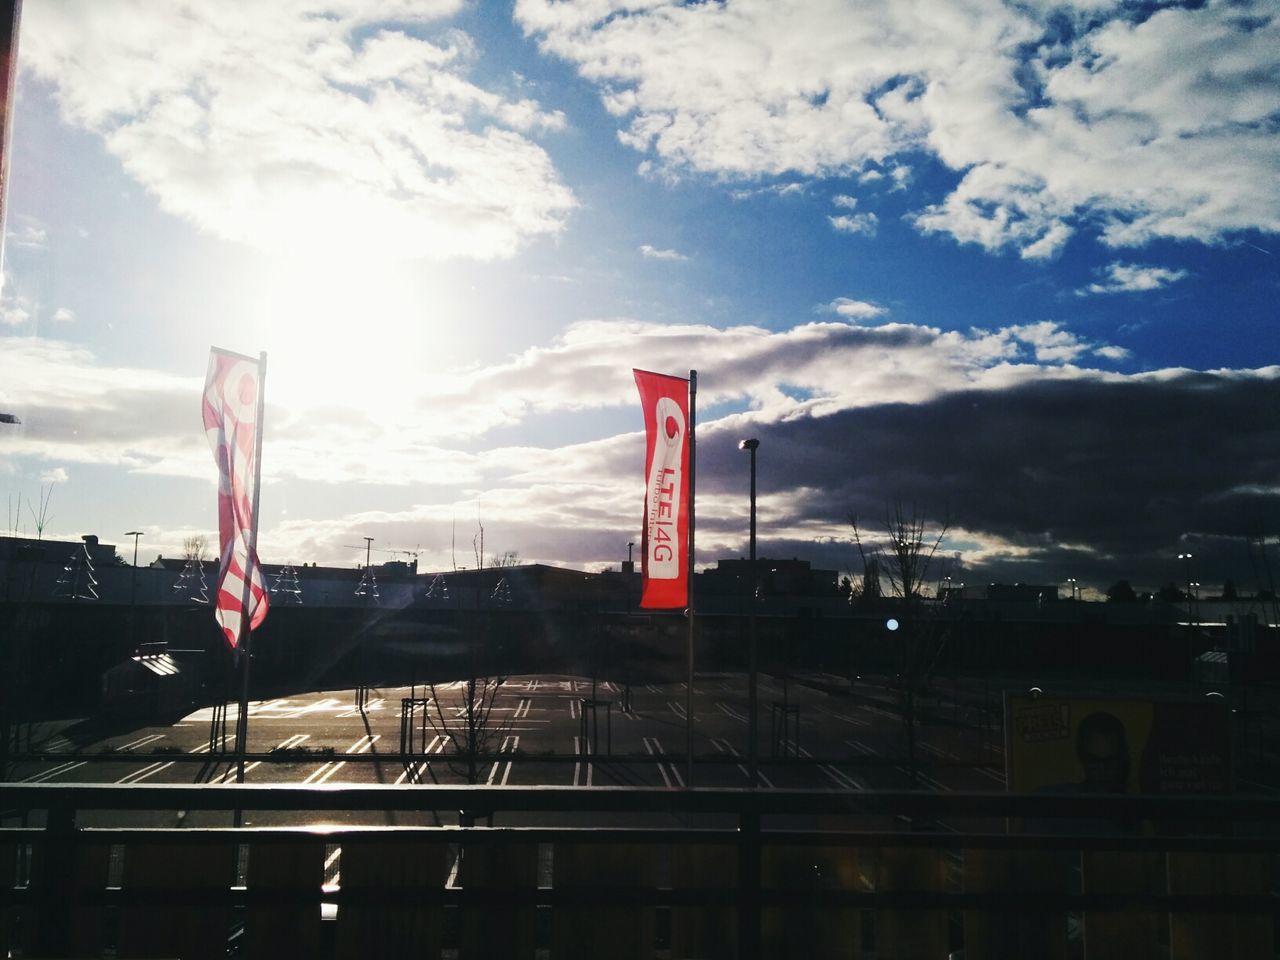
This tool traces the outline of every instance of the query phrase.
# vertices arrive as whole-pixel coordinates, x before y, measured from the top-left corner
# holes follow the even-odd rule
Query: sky
[[[748,462],[737,441],[758,437],[760,554],[859,574],[849,516],[874,540],[894,502],[947,529],[932,574],[959,582],[1082,583],[1092,597],[1123,577],[1142,590],[1194,578],[1211,594],[1230,578],[1243,593],[1270,583],[1251,541],[1280,535],[1280,14],[1273,3],[1001,0],[631,0],[302,0],[151,3],[146,0],[29,0],[23,5],[0,310],[0,408],[23,422],[0,426],[0,470],[11,532],[35,534],[40,497],[49,497],[42,535],[125,543],[124,530],[142,530],[141,557],[179,556],[186,536],[216,537],[216,472],[199,417],[209,346],[268,356],[259,553],[266,562],[358,564],[369,536],[380,560],[418,558],[421,568],[474,567],[480,527],[487,553],[589,569],[617,566],[641,535],[644,444],[633,367],[698,377],[698,564],[746,554]]]

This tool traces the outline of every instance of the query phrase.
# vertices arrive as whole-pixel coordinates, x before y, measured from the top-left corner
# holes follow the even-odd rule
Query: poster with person
[[[1186,701],[1011,695],[1006,698],[1006,769],[1009,791],[1031,793],[1224,794],[1232,787],[1228,707],[1222,700]]]

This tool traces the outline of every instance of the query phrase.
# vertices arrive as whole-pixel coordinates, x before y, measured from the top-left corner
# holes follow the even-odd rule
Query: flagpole
[[[697,370],[691,370],[689,376],[689,425],[688,429],[689,451],[688,549],[687,570],[688,634],[686,709],[686,787],[693,787],[693,693],[694,671],[694,622],[695,618],[694,595],[695,523],[696,441],[696,410]]]
[[[241,688],[237,728],[237,784],[244,784],[247,737],[248,702],[251,659],[250,650],[252,635],[250,608],[252,576],[256,565],[256,548],[258,532],[265,403],[265,382],[268,354],[260,352],[259,359],[257,408],[255,422],[254,490],[252,500],[252,521],[244,574],[244,587],[237,650],[241,665]]]

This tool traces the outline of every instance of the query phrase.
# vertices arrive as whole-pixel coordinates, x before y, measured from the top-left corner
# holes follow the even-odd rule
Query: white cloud
[[[1001,394],[1080,399],[1099,423],[1114,423],[1114,411],[1087,399],[1103,389],[1167,385],[1176,391],[1236,382],[1259,398],[1274,394],[1280,368],[1198,374],[1174,369],[1126,375],[1081,365],[1082,357],[1124,359],[1123,349],[1085,339],[1051,321],[963,332],[892,322],[869,327],[842,321],[805,323],[783,331],[753,327],[668,326],[618,319],[576,323],[557,339],[500,363],[458,373],[450,383],[427,383],[413,405],[368,416],[345,405],[298,407],[287,397],[267,396],[270,431],[263,461],[268,494],[277,505],[302,483],[308,502],[320,486],[332,505],[314,520],[291,508],[288,521],[264,531],[265,556],[337,560],[354,527],[388,545],[436,544],[424,553],[423,566],[447,567],[451,523],[457,518],[461,544],[469,544],[470,520],[480,510],[491,546],[518,548],[526,559],[586,563],[610,557],[636,523],[641,426],[631,369],[700,370],[699,395],[704,410],[721,407],[730,411],[700,420],[709,479],[699,513],[708,523],[703,550],[735,551],[741,537],[714,525],[735,510],[715,488],[717,452],[746,429],[765,430],[789,465],[788,487],[775,493],[770,528],[803,543],[830,527],[833,479],[811,474],[818,462],[829,475],[841,471],[826,451],[856,413],[878,428],[865,438],[902,436],[902,423],[933,405],[935,435],[968,421],[976,430],[985,416],[1020,440],[1046,423],[1044,409],[1007,404]],[[0,463],[31,462],[51,476],[80,464],[108,464],[160,477],[214,484],[214,468],[196,412],[203,379],[111,366],[72,344],[13,336],[0,353],[0,407],[22,414],[24,430],[0,433]],[[485,432],[553,414],[563,433],[538,445],[506,446],[486,442]],[[372,485],[385,509],[355,513],[349,505],[367,498],[357,485]],[[867,314],[875,305],[843,298],[830,306]],[[805,496],[804,483],[819,485],[827,504],[820,508]],[[975,461],[985,483],[991,465],[962,442]],[[890,461],[872,457],[869,461],[891,472]]]
[[[1131,356],[1131,352],[1125,348],[1113,345],[1105,345],[1094,348],[1092,352],[1096,355],[1108,360],[1119,361],[1127,359]]]
[[[363,0],[160,4],[80,2],[32,5],[24,13],[23,58],[36,75],[54,85],[65,120],[101,135],[108,149],[163,207],[213,234],[272,251],[409,258],[506,257],[531,237],[559,232],[575,201],[530,133],[564,127],[564,117],[527,99],[514,99],[480,88],[467,79],[475,44],[460,31],[439,29],[439,20],[461,8],[459,0],[383,3]],[[418,24],[419,30],[375,29],[383,21]]]
[[[1104,280],[1093,283],[1075,292],[1080,295],[1154,291],[1165,287],[1184,278],[1189,274],[1186,270],[1176,270],[1162,267],[1130,264],[1117,261],[1110,264],[1104,269]]]
[[[959,185],[944,199],[916,211],[916,226],[995,250],[1015,248],[1030,260],[1053,257],[1084,222],[1100,224],[1106,245],[1138,247],[1159,236],[1214,242],[1241,230],[1280,231],[1280,161],[1272,123],[1280,106],[1280,20],[1268,0],[1221,0],[1147,10],[1116,3],[921,2],[810,0],[758,0],[688,5],[662,0],[575,3],[517,0],[516,18],[546,51],[571,62],[610,99],[625,142],[665,168],[747,179],[785,174],[859,176],[869,183],[884,169],[903,187],[911,171],[901,160],[925,151],[962,176]]]
[[[857,321],[877,318],[888,313],[887,308],[869,302],[840,297],[828,304],[828,309],[845,318]]]
[[[856,208],[858,201],[856,197],[849,195],[839,194],[832,197],[832,204],[838,208],[849,209],[851,210]]]
[[[1006,386],[1048,376],[1109,376],[1064,366],[1088,349],[1104,346],[1083,341],[1050,322],[965,333],[900,323],[863,326],[841,321],[806,323],[778,333],[756,327],[664,326],[625,320],[601,320],[576,323],[549,345],[529,349],[508,361],[435,379],[402,409],[370,414],[322,400],[304,406],[300,397],[268,394],[268,417],[274,432],[262,466],[269,481],[293,478],[326,483],[477,485],[489,473],[529,460],[522,454],[509,460],[503,451],[467,452],[459,446],[480,444],[488,430],[518,425],[531,415],[626,407],[635,403],[631,368],[705,370],[699,391],[704,403],[742,403],[766,421],[890,402],[918,402],[951,390]],[[193,404],[202,380],[106,365],[74,344],[28,337],[10,337],[0,355],[0,408],[18,411],[27,427],[22,436],[0,435],[8,454],[69,463],[111,464],[142,473],[208,479],[211,458]],[[876,305],[841,298],[831,308],[849,318],[871,317]]]
[[[787,182],[789,183],[774,184],[762,187],[747,189],[734,189],[729,194],[732,199],[740,201],[748,200],[757,196],[774,196],[783,197],[803,195],[807,188],[806,184],[798,182]]]
[[[51,318],[53,321],[62,323],[75,321],[75,313],[70,309],[65,307],[61,307],[56,309]]]
[[[0,325],[15,327],[25,324],[31,319],[30,304],[24,297],[13,298],[6,296],[0,303]]]
[[[837,232],[874,236],[877,230],[878,218],[873,212],[860,213],[844,215],[828,216],[828,221]]]
[[[65,482],[69,479],[69,475],[66,469],[62,467],[56,467],[41,474],[40,479],[40,483],[58,483]]]
[[[687,260],[687,257],[676,250],[672,249],[660,249],[648,244],[644,244],[640,246],[639,250],[644,258],[669,261],[682,261]]]
[[[13,221],[6,232],[6,242],[11,246],[35,249],[42,249],[46,246],[48,238],[47,228],[37,219],[29,215],[20,214],[13,217]]]

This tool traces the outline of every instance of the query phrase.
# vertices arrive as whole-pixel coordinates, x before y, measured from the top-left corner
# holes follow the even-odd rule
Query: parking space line
[[[345,761],[330,761],[323,764],[302,781],[305,784],[320,784],[325,782],[329,779],[340,769],[345,765]]]
[[[824,715],[855,725],[863,727],[867,727],[871,726],[870,721],[834,711],[817,704],[816,710]]]
[[[711,738],[712,744],[723,753],[736,757],[740,755],[736,748],[728,741],[722,738]],[[757,764],[757,777],[770,789],[775,789],[774,785],[764,772],[760,770]],[[736,765],[750,784],[750,772],[746,765],[740,763]]]
[[[292,712],[280,715],[280,719],[296,719],[311,713],[326,710],[343,703],[341,700],[334,698],[324,698],[320,700],[300,708]],[[286,703],[289,701],[280,701]]]
[[[593,765],[589,761],[585,763],[575,760],[572,786],[591,786],[593,778]],[[590,756],[590,742],[582,743],[580,736],[573,736],[573,749],[575,756],[579,755],[580,751]],[[585,781],[582,781],[581,773],[585,765]]]
[[[24,778],[22,782],[35,783],[48,781],[54,778],[86,764],[88,761],[82,761],[76,762],[68,761],[54,767],[28,777]]]
[[[717,701],[716,705],[719,710],[730,718],[743,723],[747,722],[748,718],[744,715],[730,707],[725,702]]]
[[[864,785],[852,777],[842,772],[832,764],[826,763],[817,764],[820,770],[839,787],[861,791],[866,789]],[[801,746],[798,753],[809,759],[813,759],[813,755],[806,749]]]
[[[667,787],[672,788],[674,783],[683,788],[684,782],[674,764],[659,762],[657,767]],[[659,740],[653,737],[644,737],[643,741],[646,751],[651,755],[657,756],[664,755],[664,751]]]
[[[152,763],[141,769],[127,774],[115,781],[118,784],[137,783],[165,769],[174,765],[174,761],[162,762],[158,761]]]
[[[512,770],[512,761],[495,761],[490,771],[487,781],[487,785],[494,785],[499,769],[503,769],[502,775],[498,783],[503,786],[507,785]],[[520,736],[509,736],[504,737],[499,749],[499,753],[514,753],[518,748]]]
[[[412,764],[403,771],[394,783],[399,784],[406,782],[419,783],[422,775],[430,770],[430,760],[423,760]],[[446,737],[436,735],[427,746],[423,752],[428,756],[442,754],[449,741]]]
[[[142,737],[138,739],[114,748],[114,752],[130,751],[137,748],[164,738],[165,734],[156,734]]]

